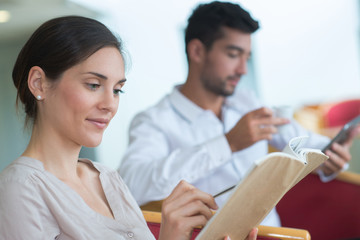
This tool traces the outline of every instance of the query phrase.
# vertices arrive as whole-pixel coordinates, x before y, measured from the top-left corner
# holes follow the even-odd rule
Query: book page
[[[290,156],[283,153],[270,153],[265,160],[261,161],[258,166],[254,167],[250,173],[237,186],[224,206],[218,210],[205,227],[196,238],[198,240],[223,240],[225,236],[229,235],[231,239],[241,240],[246,238],[248,234],[253,227],[258,226],[265,217],[278,202],[281,198],[294,183],[305,167],[304,163]]]
[[[301,173],[298,177],[298,178],[294,183],[292,187],[300,181],[307,175],[313,171],[319,166],[323,163],[328,159],[328,156],[327,156],[319,150],[313,149],[303,149],[304,153],[306,150],[306,155],[305,153],[307,165],[306,167]]]
[[[326,155],[322,153],[322,151],[318,149],[304,148],[303,147],[307,141],[308,137],[309,136],[301,136],[293,138],[289,141],[288,145],[284,148],[283,152],[295,156],[307,164],[307,165],[303,172],[300,174],[298,178],[290,188],[292,187],[307,175],[313,171],[321,164],[329,158]]]
[[[293,138],[289,141],[289,142],[285,147],[282,152],[287,153],[291,155],[295,156],[305,162],[306,160],[305,156],[304,155],[303,147],[307,141],[308,137],[309,136],[301,136]]]

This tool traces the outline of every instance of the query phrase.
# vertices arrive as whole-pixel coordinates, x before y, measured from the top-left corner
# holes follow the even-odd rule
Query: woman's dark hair
[[[226,2],[221,2],[215,1],[207,4],[200,4],[193,12],[188,21],[188,25],[185,31],[185,43],[186,49],[189,42],[193,39],[198,39],[205,45],[207,49],[210,49],[214,41],[222,37],[223,37],[222,27],[227,27],[238,30],[245,33],[254,33],[259,27],[258,22],[253,19],[247,11],[242,8],[237,4]]]
[[[23,102],[26,115],[25,126],[30,119],[36,122],[37,108],[36,99],[30,91],[28,87],[28,76],[30,69],[34,66],[39,66],[44,72],[48,80],[56,82],[66,70],[84,61],[94,53],[104,47],[110,46],[116,47],[122,54],[121,43],[105,25],[93,19],[79,16],[67,16],[52,19],[44,23],[33,33],[20,52],[16,61],[12,74],[14,84],[17,89],[17,98],[16,102],[18,105],[19,99]]]

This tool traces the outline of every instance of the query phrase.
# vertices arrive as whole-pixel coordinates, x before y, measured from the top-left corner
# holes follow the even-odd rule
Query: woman
[[[33,34],[20,52],[13,70],[13,80],[17,90],[17,99],[23,103],[26,114],[26,123],[32,122],[32,133],[30,141],[24,153],[4,170],[0,175],[0,227],[1,239],[154,239],[148,228],[140,210],[127,188],[117,173],[89,160],[78,158],[81,146],[94,147],[100,144],[104,131],[117,111],[119,96],[126,81],[124,73],[124,63],[120,41],[102,24],[89,18],[71,16],[53,19],[40,26]],[[211,216],[211,209],[217,208],[213,198],[209,195],[198,190],[182,181],[164,203],[162,228],[159,239],[189,239],[192,230],[195,226],[204,225]],[[250,236],[255,239],[255,229]]]

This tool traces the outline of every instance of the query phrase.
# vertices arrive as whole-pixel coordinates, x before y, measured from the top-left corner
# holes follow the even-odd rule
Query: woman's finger
[[[250,232],[247,238],[247,240],[256,240],[257,238],[258,228],[253,228]]]
[[[178,186],[174,189],[173,193],[166,199],[164,201],[163,207],[165,211],[173,211],[177,209],[181,208],[190,203],[196,201],[200,201],[202,202],[210,208],[213,209],[217,209],[218,207],[214,199],[210,194],[203,192],[189,184],[184,181],[181,181]]]
[[[194,201],[188,204],[181,209],[181,213],[180,214],[185,217],[195,216],[197,215],[201,215],[205,216],[208,220],[213,216],[213,214],[210,208],[201,201],[199,200],[195,201]]]

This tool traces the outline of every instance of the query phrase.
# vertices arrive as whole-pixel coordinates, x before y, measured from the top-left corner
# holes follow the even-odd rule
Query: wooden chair
[[[310,236],[308,231],[300,229],[278,227],[258,226],[258,235],[257,239],[260,240],[310,240]],[[147,211],[143,210],[143,214],[151,231],[154,235],[157,240],[160,232],[161,214],[160,212]],[[201,230],[200,228],[195,228],[191,240],[195,239],[198,234]]]
[[[360,235],[360,175],[355,173],[347,172],[343,172],[334,180],[327,183],[322,183],[317,175],[311,174],[306,177],[296,185],[281,199],[276,208],[281,220],[282,226],[300,228],[308,230],[313,240],[322,239],[330,240],[349,239],[359,239]]]

